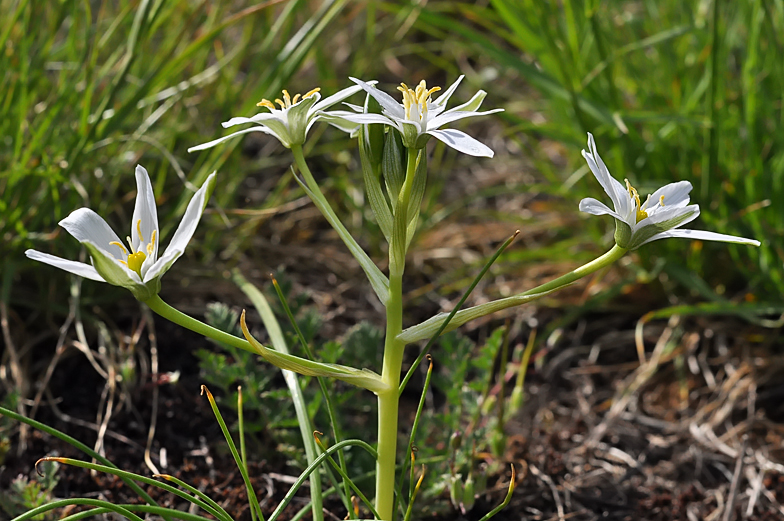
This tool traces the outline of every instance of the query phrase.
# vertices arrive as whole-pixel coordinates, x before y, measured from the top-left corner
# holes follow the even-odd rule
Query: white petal
[[[334,94],[333,94],[318,102],[311,108],[311,112],[314,113],[320,110],[324,110],[362,90],[361,86],[357,85],[343,89]]]
[[[342,104],[348,107],[352,110],[357,113],[364,113],[365,110],[363,106],[361,106],[345,102]]]
[[[658,234],[647,241],[643,244],[656,240],[667,238],[684,238],[697,240],[714,241],[760,246],[760,242],[756,240],[706,231],[696,230],[688,230],[676,229]]]
[[[137,252],[140,248],[148,257],[144,264],[152,264],[157,258],[158,242],[160,232],[158,224],[157,210],[151,182],[147,171],[141,165],[137,165],[135,172],[137,187],[137,193],[131,225],[131,240],[134,248]],[[152,238],[153,230],[156,236],[152,257],[148,255],[146,249]],[[142,237],[138,235],[141,228]]]
[[[254,127],[238,131],[228,135],[206,143],[189,148],[187,151],[190,152],[207,149],[212,147],[236,136],[253,132],[261,132],[272,135],[279,139],[281,138],[267,127],[259,126]]]
[[[675,226],[673,228],[679,227],[689,223],[697,218],[700,214],[699,205],[696,204],[685,207],[675,207],[671,208],[667,207],[660,209],[643,220],[636,224],[637,228],[641,228],[648,225],[662,223],[671,220],[677,219],[679,216],[688,215],[685,219],[680,222]]]
[[[619,181],[612,177],[598,153],[592,133],[588,133],[588,142],[589,152],[583,151],[583,155],[594,175],[600,183],[611,200],[616,211],[621,215],[626,215],[630,213],[631,209],[631,201],[625,188]]]
[[[387,111],[396,118],[405,118],[405,111],[402,105],[389,95],[385,93],[377,88],[373,87],[371,83],[367,83],[355,78],[351,77],[349,79],[357,84],[369,94]]]
[[[454,93],[464,77],[464,75],[460,75],[454,83],[440,96],[432,103],[443,108],[445,107],[450,98]]]
[[[109,245],[113,242],[124,243],[110,227],[103,218],[93,211],[87,208],[80,208],[71,213],[69,216],[59,222],[60,225],[81,243],[88,240],[108,250],[118,260],[125,260],[127,257],[119,247]]]
[[[273,119],[279,120],[284,119],[285,121],[285,117],[282,118],[280,112],[284,111],[276,111],[276,113],[263,112],[249,118],[247,117],[234,117],[227,121],[220,124],[225,128],[227,128],[241,124],[246,124],[250,123],[255,124],[263,124],[263,122]]]
[[[671,183],[664,186],[655,191],[651,196],[651,204],[657,204],[662,196],[664,196],[664,207],[684,207],[689,203],[690,199],[689,194],[693,188],[689,181],[678,181],[680,182]]]
[[[393,123],[389,117],[380,114],[370,113],[355,113],[347,111],[331,111],[322,113],[323,116],[328,116],[325,119],[329,120],[329,118],[338,118],[358,124],[369,124],[378,123],[392,125]]]
[[[481,105],[487,93],[481,89],[468,101],[464,103],[449,110],[449,111],[472,112],[477,111]],[[494,109],[497,111],[500,111],[504,109]]]
[[[623,220],[619,214],[612,210],[603,203],[593,198],[583,198],[579,204],[579,210],[592,215],[610,215],[619,220]]]
[[[206,203],[207,192],[215,182],[215,173],[212,173],[203,184],[190,201],[187,207],[182,219],[169,244],[165,252],[161,257],[148,271],[145,275],[144,282],[146,283],[164,274],[183,252],[193,235],[201,217]]]
[[[440,115],[439,115],[428,121],[427,126],[428,130],[432,129],[436,129],[448,123],[469,117],[487,115],[503,111],[503,109],[494,109],[483,112],[469,112],[450,110]]]
[[[493,157],[494,153],[490,148],[468,135],[458,130],[452,129],[445,129],[441,130],[436,130],[428,131],[427,134],[432,135],[449,146],[459,151],[475,157]]]
[[[48,254],[36,251],[29,248],[25,253],[28,258],[48,264],[85,278],[101,282],[105,282],[92,265],[80,262],[65,259]]]

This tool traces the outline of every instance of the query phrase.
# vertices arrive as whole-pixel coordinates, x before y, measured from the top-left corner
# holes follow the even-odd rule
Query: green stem
[[[574,282],[579,279],[611,264],[623,256],[628,250],[615,245],[608,252],[594,260],[558,278],[522,293],[469,308],[456,313],[443,332],[448,332],[471,320],[505,309],[529,302]],[[430,337],[437,332],[441,325],[448,317],[448,313],[441,313],[415,326],[408,328],[399,335],[398,339],[406,344],[425,339]]]
[[[257,354],[259,353],[252,347],[248,341],[243,338],[237,337],[219,330],[183,313],[167,304],[157,294],[144,302],[151,310],[163,317],[181,326],[219,342]]]
[[[407,213],[412,184],[416,173],[418,150],[408,149],[406,175],[405,180],[397,200],[393,226],[393,239],[390,244],[389,253],[390,268],[389,281],[389,295],[386,308],[386,326],[382,373],[381,378],[389,387],[388,391],[378,393],[378,450],[375,505],[381,520],[392,521],[394,512],[394,501],[399,394],[398,394],[405,343],[397,339],[402,330],[402,279],[405,268]]]

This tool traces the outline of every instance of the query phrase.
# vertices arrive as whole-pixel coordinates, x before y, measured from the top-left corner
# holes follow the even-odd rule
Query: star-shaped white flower
[[[312,126],[318,119],[318,113],[360,91],[362,87],[354,86],[342,90],[320,101],[320,88],[316,88],[301,96],[297,94],[292,98],[287,91],[283,90],[283,99],[276,99],[274,103],[265,99],[256,105],[269,109],[269,112],[263,112],[249,118],[245,117],[235,117],[221,124],[225,129],[236,125],[250,123],[256,126],[241,130],[209,142],[189,148],[188,152],[210,148],[231,138],[236,136],[253,132],[261,132],[275,136],[286,148],[304,143],[308,132]]]
[[[404,83],[397,89],[402,92],[403,102],[399,103],[389,95],[367,83],[355,78],[350,78],[378,102],[382,108],[382,114],[364,113],[363,108],[350,106],[354,111],[334,111],[322,113],[321,118],[331,122],[342,119],[357,124],[367,124],[380,123],[392,126],[401,133],[404,145],[408,148],[422,149],[431,135],[449,146],[466,154],[479,157],[491,157],[495,154],[490,148],[461,131],[453,129],[440,129],[446,124],[469,117],[486,115],[502,111],[504,109],[495,109],[483,112],[477,112],[486,95],[486,91],[480,90],[467,102],[446,111],[447,102],[457,88],[464,76],[461,75],[437,100],[432,100],[432,94],[441,90],[440,87],[427,88],[426,83],[423,79],[415,89],[411,89]]]
[[[143,166],[136,166],[137,193],[130,234],[125,245],[101,216],[87,208],[80,208],[58,223],[88,249],[93,265],[65,259],[30,249],[25,252],[27,257],[43,262],[91,280],[101,281],[129,289],[138,300],[146,301],[160,291],[160,278],[182,254],[196,229],[215,179],[215,173],[211,174],[190,201],[180,223],[163,255],[158,259],[159,238],[160,232],[155,201],[149,176]]]
[[[585,198],[579,204],[579,210],[594,215],[612,215],[616,220],[616,229],[615,238],[617,245],[630,251],[652,241],[667,238],[686,238],[702,240],[727,242],[760,246],[759,241],[733,236],[698,230],[683,230],[678,228],[694,220],[699,216],[700,210],[697,204],[689,205],[692,186],[689,181],[681,181],[669,184],[657,190],[642,203],[636,190],[626,179],[625,186],[611,176],[606,166],[596,150],[593,136],[588,133],[588,153],[583,149],[582,154],[594,175],[612,201],[614,210],[594,198]]]

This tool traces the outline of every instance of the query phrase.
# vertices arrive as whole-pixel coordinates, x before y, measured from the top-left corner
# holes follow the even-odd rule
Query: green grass
[[[536,144],[543,139],[564,143],[575,171],[584,165],[578,151],[585,146],[586,132],[592,132],[610,171],[618,178],[628,177],[642,193],[649,193],[664,183],[687,178],[694,185],[693,200],[701,204],[702,214],[696,226],[705,229],[757,238],[764,244],[758,249],[717,244],[689,245],[677,240],[646,246],[640,254],[650,266],[658,256],[671,263],[683,265],[686,250],[688,267],[715,284],[752,289],[760,299],[777,299],[783,288],[781,262],[784,251],[784,152],[781,126],[784,65],[779,58],[783,44],[784,4],[770,0],[686,3],[677,1],[605,2],[567,0],[557,3],[528,0],[493,0],[485,7],[463,2],[429,2],[419,15],[415,27],[448,48],[461,48],[477,58],[479,73],[490,71],[498,78],[486,85],[491,101],[505,107],[509,138],[518,140],[537,158],[544,156]],[[569,197],[599,196],[603,193],[589,174],[569,191]],[[560,171],[540,158],[535,164],[551,181],[565,180],[570,172]],[[534,111],[543,115],[543,122],[533,122],[528,116]],[[585,231],[596,233],[596,223],[590,223]],[[602,230],[613,225],[602,222]],[[533,93],[519,95],[532,87]]]

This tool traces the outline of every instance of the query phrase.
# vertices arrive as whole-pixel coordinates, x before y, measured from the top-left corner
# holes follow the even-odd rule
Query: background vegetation
[[[82,255],[79,245],[59,229],[56,223],[74,209],[86,205],[105,217],[121,235],[132,212],[134,165],[143,164],[153,177],[165,244],[193,189],[216,169],[220,177],[206,217],[186,255],[199,277],[220,278],[224,270],[257,253],[252,239],[265,221],[302,197],[288,173],[289,157],[274,140],[244,138],[195,155],[185,149],[221,134],[220,122],[236,115],[254,114],[259,99],[276,97],[281,89],[303,93],[318,85],[325,94],[348,85],[347,76],[379,79],[385,87],[426,78],[429,84],[449,84],[459,73],[468,76],[458,96],[482,87],[488,91],[487,107],[504,107],[502,116],[474,123],[478,135],[498,152],[495,160],[471,163],[435,143],[422,226],[437,226],[465,207],[476,219],[488,216],[523,227],[537,227],[537,202],[570,217],[547,222],[549,241],[532,241],[507,253],[494,272],[499,278],[544,261],[560,265],[578,262],[609,246],[613,227],[609,219],[576,218],[580,198],[604,196],[579,154],[590,131],[606,163],[616,178],[628,177],[643,194],[673,180],[691,180],[702,213],[696,227],[760,239],[761,249],[670,240],[645,246],[631,275],[650,282],[655,306],[710,299],[753,320],[780,307],[784,250],[784,132],[780,131],[784,90],[784,3],[780,0],[700,0],[576,1],[544,2],[533,0],[378,2],[275,0],[259,3],[144,0],[115,2],[0,0],[0,268],[4,342],[24,347],[15,354],[5,349],[2,362],[31,356],[43,320],[66,315],[71,288],[68,275],[25,259],[27,247],[74,259]],[[354,145],[342,134],[317,125],[309,155],[338,211],[376,258],[382,258],[381,238],[363,204]],[[445,205],[441,196],[449,190],[449,172],[493,165],[528,174],[525,181],[483,187]],[[85,283],[82,307],[113,307],[124,291]],[[482,211],[482,201],[503,196],[503,192],[536,194],[528,208]],[[438,279],[449,292],[458,292],[482,260],[472,257],[474,264]],[[5,393],[29,397],[33,386],[27,373],[4,375]],[[164,281],[164,291],[186,291],[192,272],[173,270]]]

